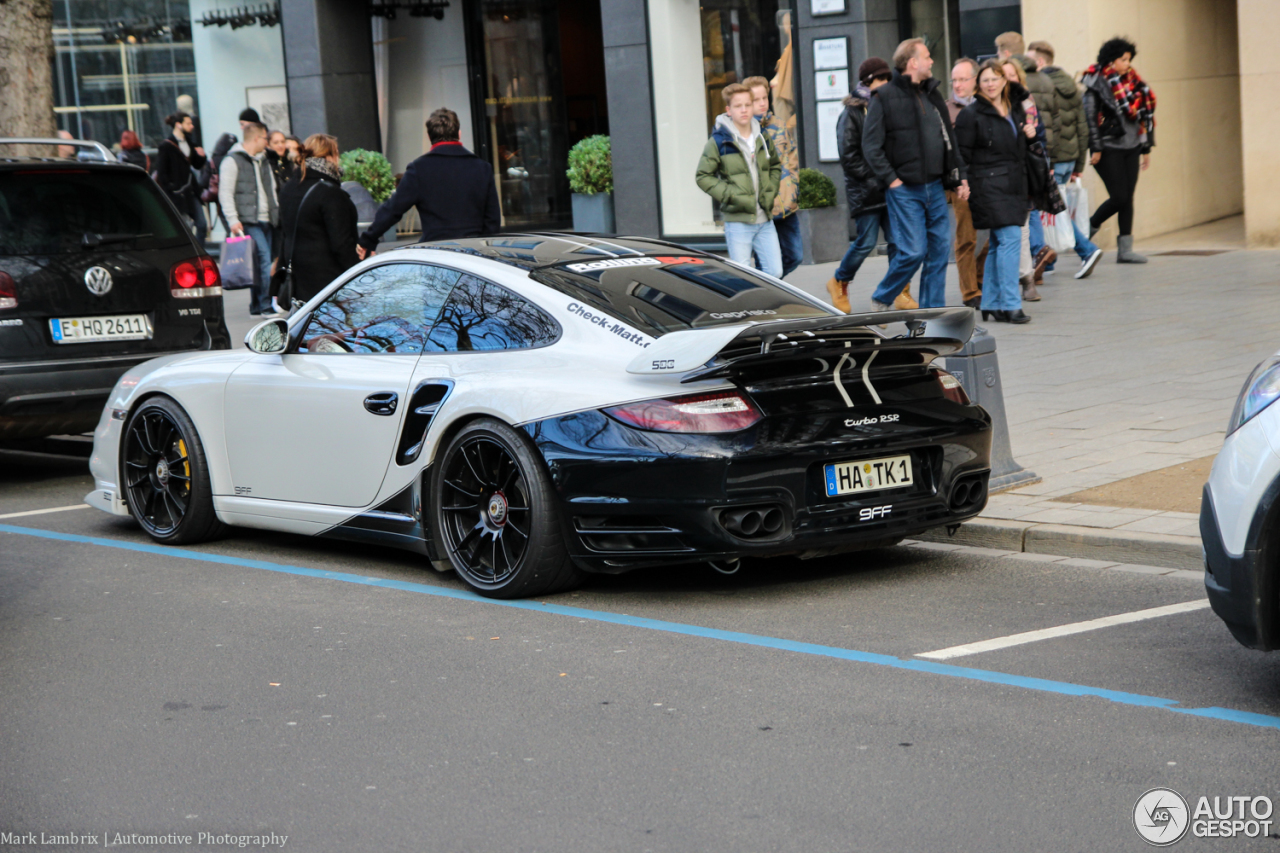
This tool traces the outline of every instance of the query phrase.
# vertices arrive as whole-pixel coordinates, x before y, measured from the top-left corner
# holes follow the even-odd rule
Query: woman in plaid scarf
[[[1131,67],[1131,61],[1136,54],[1136,46],[1124,38],[1114,38],[1105,43],[1099,51],[1097,63],[1086,70],[1082,79],[1084,104],[1089,132],[1090,160],[1106,186],[1109,198],[1098,207],[1091,218],[1091,236],[1113,215],[1117,216],[1119,230],[1117,259],[1118,263],[1147,263],[1147,258],[1132,251],[1133,198],[1140,171],[1148,168],[1154,141],[1156,98],[1151,89]]]

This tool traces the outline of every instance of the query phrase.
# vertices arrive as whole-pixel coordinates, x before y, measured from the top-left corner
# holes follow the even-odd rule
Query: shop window
[[[697,189],[692,174],[717,116],[725,111],[720,91],[727,85],[758,75],[773,81],[775,111],[787,121],[795,112],[790,36],[790,13],[776,0],[706,0],[699,6],[679,0],[649,0],[650,47],[652,52],[654,110],[658,145],[660,194],[665,235],[712,235],[723,230],[710,198]]]
[[[609,133],[599,0],[481,0],[474,4],[479,41],[477,53],[483,57],[483,121],[478,130],[477,149],[494,167],[504,229],[570,228],[572,221],[569,184],[566,175],[569,147],[587,135]]]

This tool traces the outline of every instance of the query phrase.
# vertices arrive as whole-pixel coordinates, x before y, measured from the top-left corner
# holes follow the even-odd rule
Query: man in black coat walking
[[[501,223],[499,203],[491,165],[463,147],[459,139],[460,124],[455,112],[441,108],[432,113],[425,125],[432,149],[411,163],[405,172],[394,194],[379,209],[372,225],[359,239],[358,255],[363,258],[376,249],[380,236],[396,225],[407,210],[416,206],[421,222],[423,241],[442,240],[497,234]]]
[[[885,187],[890,226],[898,252],[871,299],[872,311],[887,311],[918,269],[924,267],[919,289],[919,304],[925,308],[945,305],[945,276],[949,253],[950,232],[945,189],[956,189],[961,200],[969,198],[964,162],[959,153],[949,114],[931,72],[933,61],[922,38],[904,40],[895,51],[893,80],[879,89],[868,110],[863,133],[863,155],[881,185]]]

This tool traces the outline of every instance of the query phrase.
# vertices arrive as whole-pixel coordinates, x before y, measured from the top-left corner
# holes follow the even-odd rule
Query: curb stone
[[[1130,564],[1153,565],[1195,571],[1203,571],[1203,549],[1199,537],[1119,531],[1109,529],[1057,524],[1039,524],[997,519],[981,519],[964,523],[953,537],[948,537],[945,528],[937,528],[916,536],[918,540],[1033,554],[1044,554]]]

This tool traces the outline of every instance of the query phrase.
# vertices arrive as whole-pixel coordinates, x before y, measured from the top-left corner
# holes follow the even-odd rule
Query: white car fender
[[[142,363],[123,375],[113,389],[96,430],[90,469],[95,479],[95,489],[84,499],[91,505],[117,515],[128,515],[118,481],[120,447],[128,417],[140,400],[157,392],[174,399],[191,418],[204,445],[214,485],[230,479],[222,433],[222,396],[226,380],[236,365],[253,355],[247,351],[221,350],[215,351],[165,356]]]

